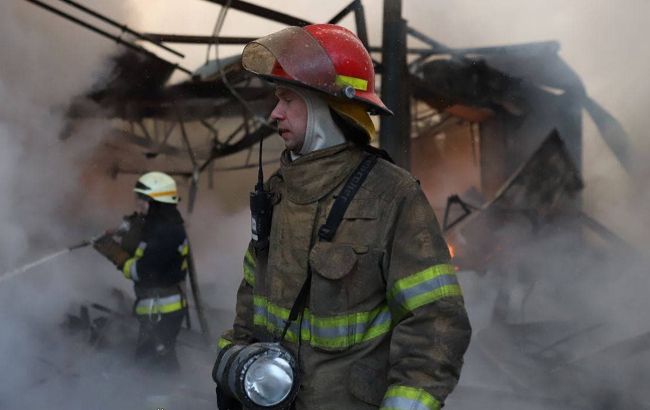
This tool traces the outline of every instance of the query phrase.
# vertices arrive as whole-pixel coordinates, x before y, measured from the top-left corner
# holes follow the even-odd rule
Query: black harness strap
[[[348,180],[336,199],[328,216],[325,224],[320,227],[318,234],[320,240],[328,242],[332,240],[338,228],[349,205],[377,161],[377,155],[367,155],[359,165]]]
[[[325,224],[320,227],[318,232],[319,240],[329,242],[332,240],[342,220],[346,210],[377,161],[378,157],[372,154],[366,156],[346,182],[343,188],[336,199],[328,216]],[[311,282],[311,269],[308,269],[307,277],[292,307],[279,341],[283,341],[291,323],[296,320],[306,304]],[[298,337],[300,341],[300,333]]]

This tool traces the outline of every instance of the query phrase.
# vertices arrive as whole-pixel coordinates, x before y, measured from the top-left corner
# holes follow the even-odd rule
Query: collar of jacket
[[[280,172],[286,185],[286,196],[293,202],[299,204],[308,204],[319,200],[327,195],[345,180],[354,170],[361,160],[363,153],[351,143],[345,143],[304,155],[292,161],[287,150],[282,153]]]

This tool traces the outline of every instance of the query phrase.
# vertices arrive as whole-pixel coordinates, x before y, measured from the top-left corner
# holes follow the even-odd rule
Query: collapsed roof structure
[[[619,122],[587,94],[579,76],[559,57],[560,44],[552,42],[464,49],[450,48],[407,25],[401,17],[401,2],[384,2],[384,36],[403,38],[374,47],[369,44],[362,2],[354,0],[328,22],[335,23],[353,12],[358,35],[374,56],[382,55],[375,65],[382,77],[382,90],[389,94],[386,103],[399,105],[395,117],[382,122],[381,144],[420,179],[427,196],[444,223],[446,235],[455,252],[470,314],[489,316],[484,320],[475,320],[475,336],[467,360],[467,374],[451,401],[459,408],[472,408],[477,401],[492,403],[492,408],[599,408],[641,408],[649,404],[636,392],[624,391],[625,386],[609,384],[605,375],[593,376],[606,357],[624,356],[625,360],[645,351],[646,334],[595,345],[575,342],[582,339],[605,341],[606,323],[589,323],[536,315],[549,302],[568,310],[575,306],[547,289],[551,281],[590,282],[583,272],[611,257],[628,257],[633,251],[619,237],[581,211],[583,148],[583,112],[587,112],[623,168],[630,171],[630,141]],[[128,48],[113,58],[113,75],[72,103],[67,114],[71,125],[62,137],[69,138],[76,122],[98,117],[113,119],[115,125],[112,137],[120,144],[137,145],[148,157],[169,156],[185,158],[183,169],[164,170],[190,179],[190,210],[193,205],[199,178],[217,158],[252,150],[256,144],[274,133],[274,127],[265,121],[274,103],[272,87],[244,72],[238,56],[211,59],[178,84],[168,84],[178,66],[142,49],[138,42],[147,41],[166,46],[173,43],[200,44],[244,44],[253,38],[221,36],[202,36],[136,32]],[[243,1],[208,0],[214,3],[289,25],[307,25],[308,21]],[[197,149],[196,129],[210,134],[210,146]],[[566,258],[588,254],[599,262],[571,265]],[[81,314],[72,323],[97,333],[87,315]],[[565,264],[539,264],[539,257],[551,253]],[[419,48],[406,47],[407,35],[427,46]],[[225,136],[221,126],[224,120],[237,122]],[[558,252],[557,243],[572,248]],[[255,166],[247,158],[242,167]],[[124,172],[118,163],[112,172]]]

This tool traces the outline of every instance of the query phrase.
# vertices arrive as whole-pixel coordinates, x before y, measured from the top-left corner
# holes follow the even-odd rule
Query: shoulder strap
[[[350,203],[376,163],[378,156],[370,154],[366,156],[348,179],[335,201],[324,225],[319,228],[318,236],[321,241],[331,241],[337,230]],[[292,307],[279,341],[283,341],[291,323],[297,319],[300,313],[306,305],[310,287],[311,279],[311,269],[309,269],[307,276]]]
[[[327,218],[326,223],[319,228],[318,235],[320,240],[328,242],[332,240],[338,228],[349,205],[368,175],[376,163],[378,157],[375,155],[366,155],[354,172],[348,179],[345,185],[336,199]]]

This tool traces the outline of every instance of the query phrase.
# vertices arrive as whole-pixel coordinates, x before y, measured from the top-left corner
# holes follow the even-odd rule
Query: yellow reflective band
[[[255,278],[254,273],[251,269],[250,267],[245,264],[244,263],[243,272],[244,276],[244,280],[251,286],[255,287]]]
[[[148,193],[147,195],[151,197],[170,196],[175,196],[177,195],[177,191],[173,190],[175,191],[168,191],[153,193]]]
[[[232,344],[233,343],[229,340],[222,337],[220,337],[217,344],[218,349],[222,349]]]
[[[255,271],[256,263],[249,249],[246,253],[243,263],[243,272],[245,281],[251,286],[255,286]]]
[[[440,402],[433,396],[424,390],[420,388],[396,385],[392,385],[388,389],[384,396],[380,409],[381,410],[402,410],[406,409],[413,410],[439,410],[441,406]]]
[[[447,264],[441,264],[433,266],[397,281],[390,290],[387,295],[389,302],[399,316],[409,311],[412,311],[422,306],[450,296],[462,296],[462,292],[457,280],[454,266]]]
[[[329,316],[316,316],[307,309],[303,310],[303,318],[291,324],[286,335],[286,340],[295,344],[298,340],[298,332],[300,332],[300,338],[315,347],[334,349],[345,348],[371,340],[388,333],[392,325],[391,314],[388,306],[384,304],[370,311],[358,312],[345,315]],[[289,316],[289,310],[268,302],[266,298],[259,296],[254,296],[254,325],[263,327],[271,333],[278,334],[282,331]],[[303,326],[298,329],[299,323]]]
[[[143,305],[138,305],[136,308],[136,314],[139,315],[157,314],[160,313],[162,314],[174,312],[183,309],[186,305],[185,300],[182,300],[167,304],[154,304],[153,306]]]
[[[257,267],[256,266],[256,262],[249,249],[246,253],[245,256],[245,263],[247,263],[253,268]]]
[[[368,86],[368,81],[358,78],[342,75],[337,75],[335,79],[335,83],[340,86],[350,86],[357,90],[366,91]]]
[[[131,279],[131,272],[132,266],[136,261],[139,258],[136,256],[134,257],[129,259],[125,262],[123,267],[122,270],[123,274],[127,279]]]

